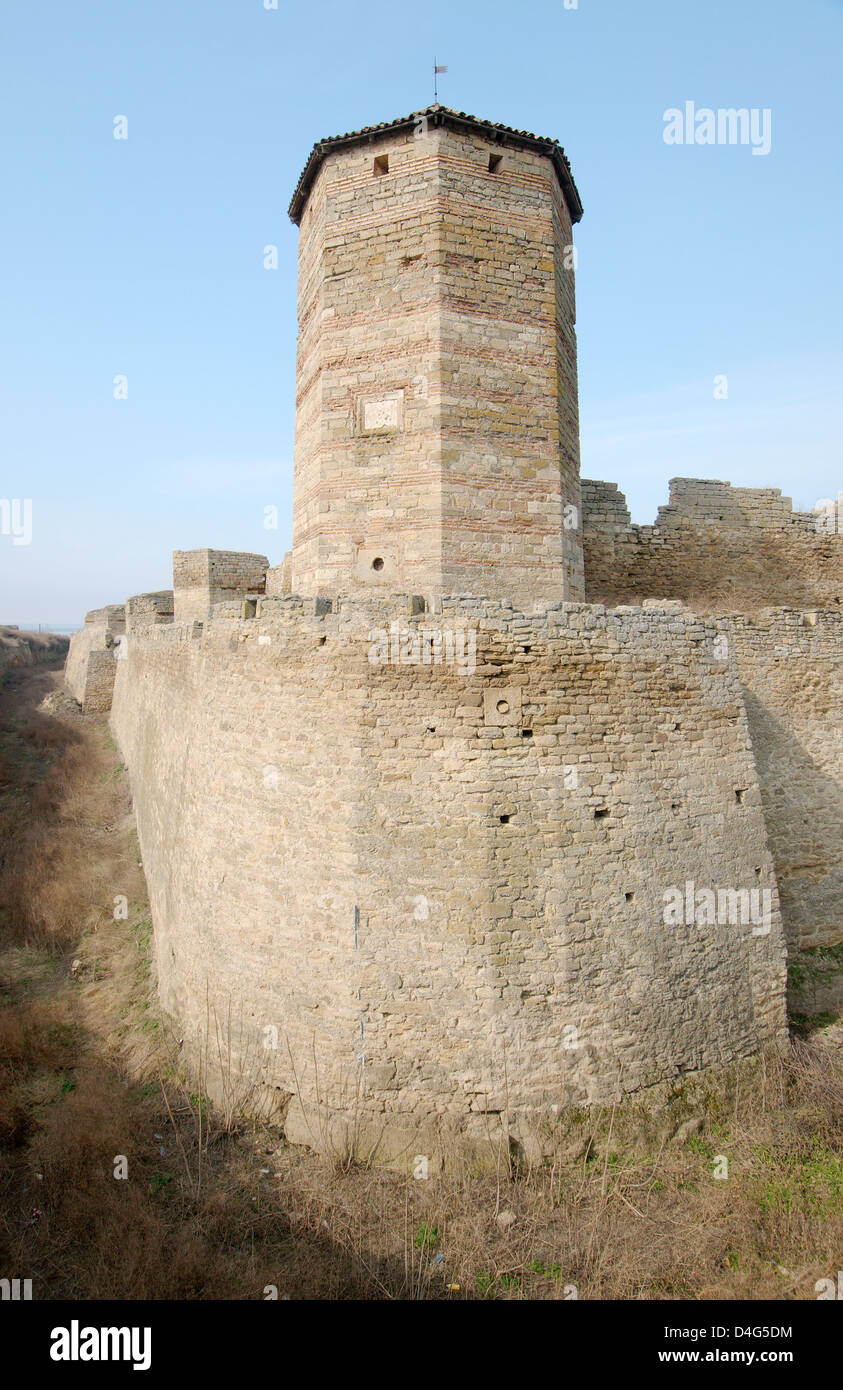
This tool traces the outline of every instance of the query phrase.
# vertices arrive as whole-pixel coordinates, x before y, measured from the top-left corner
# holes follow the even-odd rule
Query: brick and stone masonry
[[[557,144],[435,108],[370,132],[323,142],[315,148],[291,203],[291,215],[299,225],[299,316],[292,586],[295,592],[326,595],[353,587],[487,593],[517,599],[583,597],[580,503],[572,224],[582,211],[565,156]]]
[[[408,1166],[416,1152],[433,1153],[444,1129],[466,1141],[517,1140],[535,1157],[552,1150],[555,1124],[573,1107],[622,1100],[752,1056],[785,1038],[785,947],[843,940],[840,912],[841,544],[773,490],[678,478],[654,527],[634,527],[616,485],[579,480],[571,227],[582,213],[568,163],[556,142],[436,108],[315,146],[290,205],[301,236],[293,551],[270,567],[266,556],[206,550],[174,553],[173,591],[130,598],[116,661],[116,619],[96,614],[71,644],[67,681],[86,709],[107,709],[129,770],[152,911],[160,995],[216,1099],[275,1111],[291,1140],[376,1153]]]

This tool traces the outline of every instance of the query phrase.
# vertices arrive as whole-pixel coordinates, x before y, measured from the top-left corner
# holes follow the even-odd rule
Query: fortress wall
[[[179,623],[202,622],[210,617],[213,605],[247,595],[264,592],[266,572],[269,566],[267,557],[256,554],[200,549],[191,551],[173,551],[173,603],[174,621]]]
[[[314,601],[266,598],[252,621],[220,608],[204,629],[159,626],[131,637],[117,676],[112,723],[131,775],[142,852],[150,888],[162,996],[192,1047],[205,1040],[212,1085],[223,1089],[229,1034],[235,1070],[288,1099],[287,1135],[316,1144],[317,1116],[356,1108],[392,1133],[409,1134],[434,1115],[481,1134],[506,1104],[523,1125],[565,1103],[593,1103],[749,1054],[784,1032],[784,945],[744,707],[733,666],[714,657],[715,628],[692,615],[559,604],[530,617],[486,600],[443,599],[427,614],[418,600],[337,600],[331,613]],[[690,881],[699,889],[770,889],[772,910],[768,935],[734,922],[664,922],[665,893]],[[448,660],[433,660],[446,632],[466,634]],[[433,644],[431,664],[414,664],[423,638]],[[278,1048],[262,1047],[267,1028],[278,1028]]]
[[[125,632],[125,610],[123,605],[109,605],[103,608],[91,611],[86,615],[84,627],[72,635],[65,664],[64,677],[69,690],[86,712],[106,712],[110,709],[115,675],[117,646],[114,638],[120,639]]]
[[[298,1077],[307,1096],[320,1084],[341,1095],[345,1070],[354,1066],[356,1018],[350,1004],[352,925],[334,902],[349,903],[349,820],[355,805],[352,769],[360,757],[349,736],[357,690],[318,648],[321,626],[301,603],[295,620],[265,648],[255,641],[257,629],[222,608],[204,633],[199,625],[158,626],[129,639],[126,662],[120,662],[111,723],[128,765],[155,930],[157,969],[162,1002],[183,1027],[186,1048],[196,1067],[199,1051],[209,1087],[220,1104],[254,1086],[254,1107],[268,1100],[282,1103]],[[267,1025],[280,1029],[278,1048],[263,1048]],[[229,1054],[234,1078],[228,1088]]]
[[[91,629],[104,629],[114,634],[122,634],[125,630],[125,605],[119,604],[105,606],[99,609],[89,611],[85,618],[85,627]]]
[[[65,681],[72,695],[87,712],[106,712],[110,709],[116,664],[114,648],[105,644],[110,635],[105,628],[85,628],[72,634],[65,666]]]
[[[752,616],[731,615],[720,622],[731,632],[737,665],[743,685],[770,846],[776,866],[784,927],[789,942],[802,947],[843,941],[843,648],[843,617],[836,611],[803,612],[767,609]]]
[[[614,484],[583,481],[587,597],[617,603],[640,601],[644,595],[671,595],[700,611],[729,613],[717,620],[732,631],[738,671],[744,688],[770,844],[776,864],[786,935],[796,947],[843,940],[843,919],[840,912],[843,805],[841,693],[843,536],[839,528],[840,507],[832,501],[821,517],[796,513],[777,489],[744,489],[713,481],[674,478],[670,485],[670,505],[660,508],[656,527],[632,526],[623,495]]]
[[[698,612],[751,611],[767,606],[833,607],[843,600],[843,533],[819,525],[815,516],[791,511],[791,502],[776,489],[743,489],[713,480],[672,479],[669,505],[660,508],[655,526],[631,525],[623,494],[613,485],[582,480],[586,598],[609,604],[638,603],[648,597],[681,598]]]
[[[266,575],[265,591],[267,595],[276,596],[283,596],[292,594],[292,562],[291,552],[286,552],[281,563],[268,569]]]
[[[126,600],[126,633],[137,632],[149,626],[173,622],[174,604],[173,590],[151,592],[133,596]]]
[[[598,540],[609,540],[619,531],[623,532],[631,528],[631,519],[624,495],[615,483],[582,479],[583,526],[586,532],[586,536],[594,546]]]

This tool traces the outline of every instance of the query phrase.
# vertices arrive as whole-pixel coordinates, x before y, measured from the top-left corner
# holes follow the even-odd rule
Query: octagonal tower
[[[557,143],[436,106],[403,119],[320,142],[314,147],[290,205],[290,216],[299,226],[299,311],[292,589],[315,596],[369,588],[427,593],[481,593],[521,602],[583,598],[572,226],[583,212],[566,157]]]

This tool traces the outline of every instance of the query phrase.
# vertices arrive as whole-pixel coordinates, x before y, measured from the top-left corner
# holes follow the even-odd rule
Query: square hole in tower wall
[[[388,174],[389,170],[389,155],[381,155],[374,158],[373,172],[375,176],[382,176]]]
[[[489,161],[488,168],[490,173],[497,173],[501,172],[503,163],[503,156],[493,153],[489,155]]]

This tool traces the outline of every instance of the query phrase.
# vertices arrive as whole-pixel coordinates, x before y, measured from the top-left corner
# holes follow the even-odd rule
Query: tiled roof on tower
[[[436,104],[407,116],[318,141],[313,147],[289,206],[289,217],[298,224],[310,189],[323,159],[332,151],[359,144],[372,143],[379,138],[415,128],[423,116],[433,126],[446,126],[456,130],[471,130],[488,138],[502,147],[529,149],[545,155],[552,161],[567,202],[572,222],[581,220],[583,208],[564,150],[555,139],[537,136],[528,131],[518,130]]]

